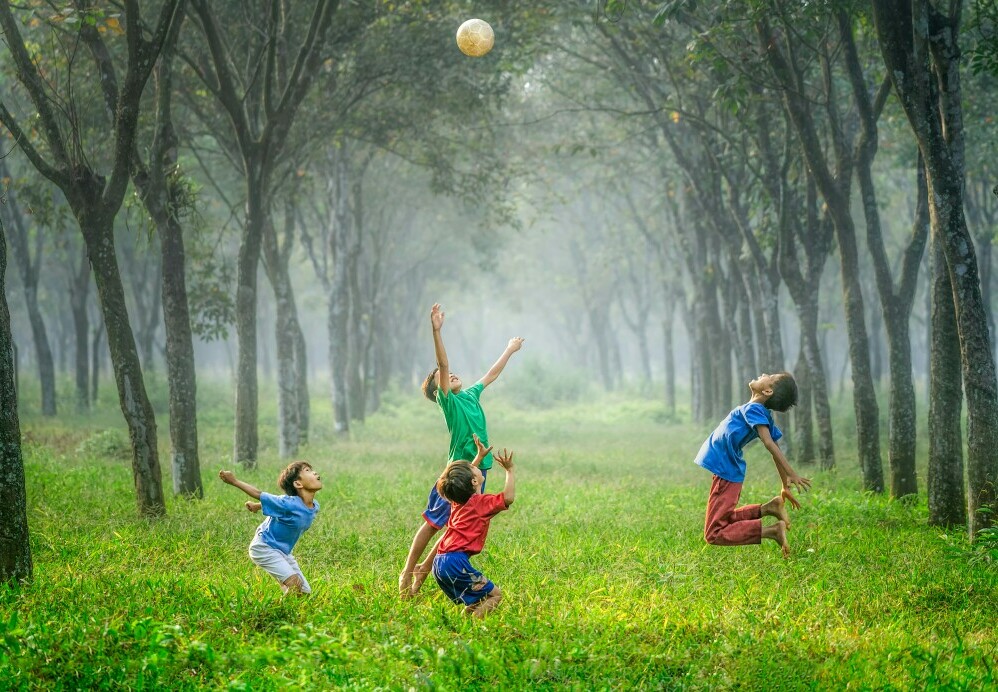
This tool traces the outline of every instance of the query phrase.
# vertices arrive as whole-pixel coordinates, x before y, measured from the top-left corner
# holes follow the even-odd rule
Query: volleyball
[[[475,18],[466,21],[460,25],[456,35],[457,44],[462,53],[471,57],[481,57],[488,53],[494,45],[494,33],[492,27],[483,20]]]

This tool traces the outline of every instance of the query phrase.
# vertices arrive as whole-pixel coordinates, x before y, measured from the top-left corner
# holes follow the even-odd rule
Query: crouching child
[[[464,606],[467,614],[483,617],[498,605],[502,597],[499,587],[473,566],[469,558],[482,552],[492,517],[509,507],[515,499],[515,478],[512,452],[505,449],[493,456],[505,471],[505,483],[502,493],[485,495],[482,491],[484,479],[478,465],[489,451],[475,435],[478,453],[472,462],[458,461],[450,463],[437,482],[438,493],[452,503],[445,534],[438,543],[432,565],[432,573],[439,586],[452,601]]]
[[[247,501],[244,506],[251,512],[262,511],[266,518],[258,527],[249,547],[249,555],[254,564],[273,576],[279,583],[284,593],[309,594],[311,589],[292,553],[293,548],[301,536],[311,525],[319,509],[319,503],[313,498],[322,487],[321,476],[306,461],[294,461],[279,474],[278,484],[286,495],[274,495],[261,491],[253,486],[237,479],[232,471],[224,470],[219,472],[219,479],[240,489],[258,502]]]

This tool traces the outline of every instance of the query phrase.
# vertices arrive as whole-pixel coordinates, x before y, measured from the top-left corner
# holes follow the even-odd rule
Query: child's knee
[[[704,539],[706,543],[713,545],[717,544],[721,529],[721,525],[713,524],[706,527],[704,531]]]
[[[494,586],[494,587],[487,597],[489,599],[496,603],[502,600],[503,596],[501,590],[498,586]]]

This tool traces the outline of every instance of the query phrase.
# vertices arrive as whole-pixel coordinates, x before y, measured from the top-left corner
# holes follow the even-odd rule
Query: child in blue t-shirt
[[[485,415],[480,403],[480,397],[485,388],[498,378],[512,354],[521,349],[523,338],[517,337],[510,339],[503,353],[484,376],[472,386],[465,389],[460,378],[450,370],[441,332],[445,315],[439,304],[434,304],[430,315],[437,367],[429,373],[423,384],[424,395],[439,406],[444,416],[450,436],[448,463],[461,460],[470,461],[476,454],[476,435],[484,445],[488,445]],[[404,599],[416,594],[432,568],[432,552],[422,563],[416,564],[433,536],[447,524],[452,503],[440,496],[435,485],[429,491],[426,509],[422,512],[423,521],[413,538],[405,564],[398,580],[399,593]],[[484,478],[492,465],[491,452],[481,461],[481,470]]]
[[[286,495],[273,495],[259,490],[253,486],[237,479],[232,471],[224,470],[219,472],[219,479],[240,489],[260,502],[246,501],[245,506],[251,512],[262,511],[266,518],[258,527],[249,547],[251,561],[276,578],[284,593],[309,594],[311,589],[292,553],[294,547],[300,537],[311,525],[319,509],[319,503],[313,498],[322,487],[321,477],[307,461],[294,461],[279,474],[278,485],[285,491]]]
[[[704,442],[695,460],[697,464],[714,474],[705,519],[704,537],[708,543],[725,546],[759,544],[764,537],[773,540],[781,546],[784,556],[788,556],[790,551],[786,536],[790,523],[785,501],[796,509],[801,506],[790,490],[791,486],[806,491],[810,486],[810,479],[801,477],[792,469],[777,443],[783,434],[775,425],[771,411],[786,411],[797,403],[798,393],[796,382],[790,373],[783,372],[775,374],[762,374],[748,384],[753,395],[748,402],[731,411]],[[782,481],[782,493],[765,504],[746,505],[736,509],[747,467],[741,449],[758,437],[772,456]],[[776,524],[762,527],[761,516],[777,517]]]

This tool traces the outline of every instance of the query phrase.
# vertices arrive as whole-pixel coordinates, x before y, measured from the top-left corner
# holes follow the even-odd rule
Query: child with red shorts
[[[777,444],[783,433],[775,425],[771,411],[786,411],[797,403],[798,393],[796,382],[790,373],[783,372],[775,374],[763,374],[748,384],[753,395],[749,402],[733,409],[704,442],[695,460],[697,464],[714,474],[706,512],[704,536],[707,543],[725,546],[759,544],[764,537],[780,544],[785,558],[790,550],[785,531],[791,526],[784,502],[796,509],[801,506],[790,491],[791,487],[806,491],[810,486],[810,479],[799,476],[791,467]],[[763,505],[756,504],[737,507],[746,470],[742,449],[758,437],[772,456],[782,482],[782,493]],[[761,519],[764,515],[778,518],[774,524],[763,527]]]

